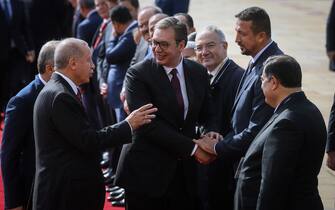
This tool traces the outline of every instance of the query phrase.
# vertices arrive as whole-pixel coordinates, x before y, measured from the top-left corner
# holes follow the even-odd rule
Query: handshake
[[[222,137],[219,133],[213,132],[209,132],[201,137],[201,138],[197,140],[193,140],[193,142],[197,144],[198,146],[194,154],[195,159],[200,163],[203,164],[208,164],[215,160],[217,156],[217,155],[214,149],[215,146],[218,141],[222,139]]]

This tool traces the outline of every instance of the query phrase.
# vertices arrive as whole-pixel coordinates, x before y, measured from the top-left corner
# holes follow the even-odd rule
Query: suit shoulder
[[[188,69],[192,71],[192,74],[198,74],[202,76],[206,76],[203,78],[207,78],[207,72],[206,68],[202,65],[194,61],[188,59],[184,59],[184,63],[187,69]]]
[[[159,67],[158,66],[154,61],[153,59],[145,59],[141,61],[131,66],[130,66],[128,71],[133,72],[138,72],[147,71],[149,69],[157,67],[155,68]]]

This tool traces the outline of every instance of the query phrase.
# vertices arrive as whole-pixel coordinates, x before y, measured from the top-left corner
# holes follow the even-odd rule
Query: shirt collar
[[[279,108],[289,100],[290,97],[291,99],[291,96],[295,95],[304,91],[300,90],[299,91],[292,93],[289,95],[283,100],[278,104],[274,111],[275,114]]]
[[[165,70],[167,75],[171,74],[170,73],[173,69],[177,69],[178,74],[183,75],[183,58],[181,58],[181,60],[179,64],[175,67],[174,68],[163,66],[164,70]]]
[[[209,74],[213,76],[212,78],[215,78],[218,73],[220,70],[224,65],[227,61],[228,59],[228,57],[227,57],[224,59],[223,60],[213,71],[208,71],[208,75]]]
[[[42,78],[41,74],[38,74],[39,79],[40,79],[44,86],[45,85],[46,85],[47,82]]]
[[[252,61],[253,64],[255,64],[257,60],[261,55],[273,42],[272,39],[267,45],[254,56],[251,61]]]
[[[59,75],[65,79],[71,87],[75,94],[77,95],[78,91],[78,88],[72,80],[63,74],[57,71],[53,72]]]

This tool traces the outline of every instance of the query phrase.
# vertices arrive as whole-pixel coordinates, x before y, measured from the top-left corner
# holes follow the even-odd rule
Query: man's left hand
[[[218,139],[212,138],[206,135],[204,136],[200,139],[196,140],[193,140],[200,148],[209,153],[213,155],[216,155],[216,153],[214,149],[215,144],[218,143]]]

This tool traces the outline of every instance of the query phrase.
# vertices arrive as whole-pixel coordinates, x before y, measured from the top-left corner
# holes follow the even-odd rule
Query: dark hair
[[[302,83],[302,75],[301,68],[299,64],[293,57],[286,55],[278,55],[276,56],[272,56],[267,59],[264,63],[264,75],[268,78],[272,76],[273,76],[278,79],[281,85],[288,88],[292,88],[301,87]]]
[[[173,16],[177,17],[175,16],[181,16],[185,17],[186,21],[186,25],[187,24],[189,28],[194,28],[194,23],[193,19],[189,14],[185,13],[178,13]]]
[[[186,47],[187,41],[187,30],[186,25],[182,23],[177,19],[173,17],[168,17],[166,18],[165,18],[156,23],[155,28],[156,29],[164,29],[171,28],[174,30],[175,34],[175,39],[178,44],[180,41],[184,41]]]
[[[118,23],[125,24],[132,20],[132,17],[129,11],[126,7],[118,5],[119,6],[114,7],[111,11],[111,18],[112,22],[116,22]]]
[[[79,0],[79,6],[85,8],[89,9],[93,9],[95,8],[95,4],[94,0]]]
[[[265,10],[261,8],[257,7],[250,7],[246,9],[235,15],[235,17],[243,21],[252,21],[252,30],[254,34],[256,34],[260,32],[265,32],[268,37],[271,37],[271,24],[269,16]]]
[[[134,8],[138,9],[139,7],[139,1],[137,0],[119,0],[119,2],[121,2],[128,1]]]

